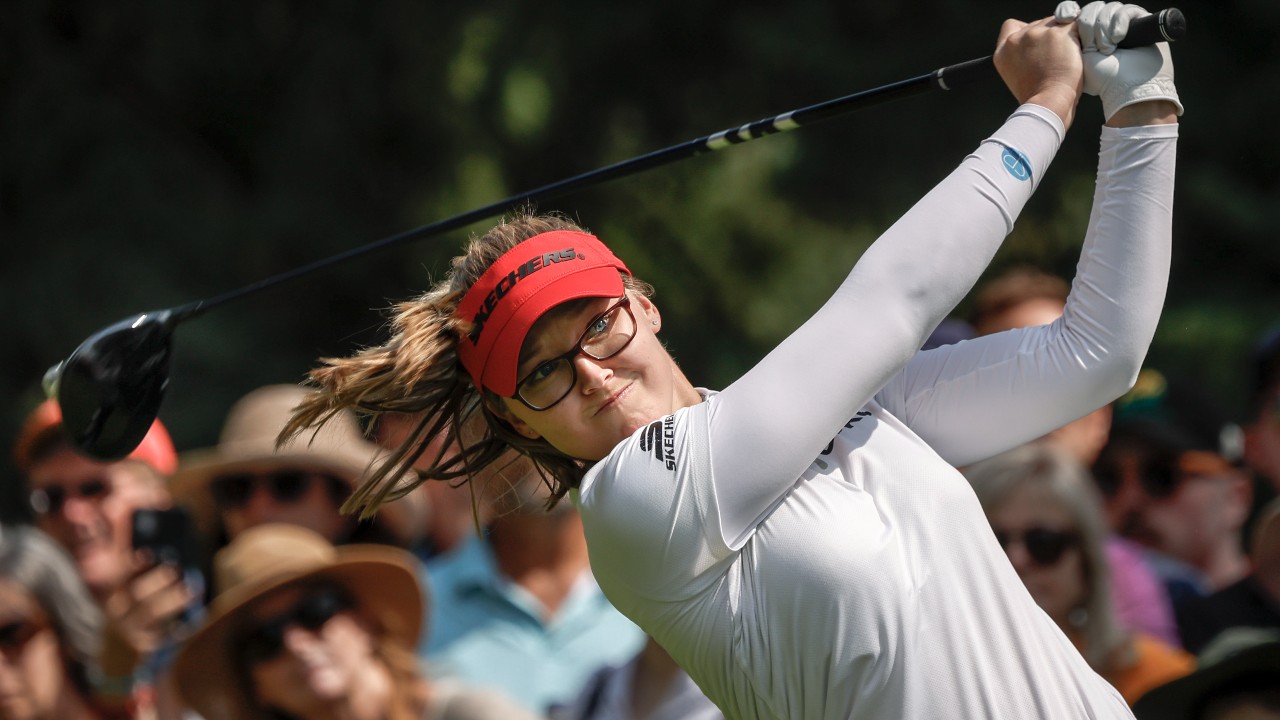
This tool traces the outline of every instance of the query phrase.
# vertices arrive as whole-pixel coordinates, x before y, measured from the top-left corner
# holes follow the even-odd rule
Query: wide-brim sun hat
[[[278,468],[297,468],[336,475],[354,489],[373,468],[391,453],[366,438],[354,414],[345,411],[337,414],[317,429],[306,430],[280,447],[276,447],[277,438],[296,408],[311,391],[300,385],[279,384],[260,387],[238,400],[228,413],[216,446],[183,453],[172,483],[174,499],[190,508],[204,533],[212,534],[217,526],[217,515],[209,485],[215,478],[226,474],[267,471]],[[389,517],[388,522],[400,535],[419,524],[415,517]],[[379,512],[393,516],[415,513],[408,502],[394,502],[382,507]]]
[[[184,701],[206,720],[241,720],[261,713],[251,698],[236,647],[246,629],[242,626],[254,602],[281,588],[327,582],[341,587],[353,599],[356,613],[379,622],[389,632],[400,636],[410,650],[419,643],[427,598],[417,575],[417,560],[409,552],[387,545],[332,545],[314,532],[295,525],[269,524],[247,529],[216,555],[214,563],[215,587],[223,588],[210,604],[205,622],[184,643],[173,665],[174,680]]]

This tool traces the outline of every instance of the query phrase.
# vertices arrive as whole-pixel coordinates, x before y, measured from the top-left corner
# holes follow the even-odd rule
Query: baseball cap
[[[1243,454],[1243,431],[1237,424],[1230,422],[1221,407],[1197,385],[1181,378],[1171,377],[1158,370],[1149,368],[1141,371],[1132,389],[1114,403],[1112,439],[1136,438],[1167,452],[1205,451],[1219,455],[1230,463],[1240,460]]]

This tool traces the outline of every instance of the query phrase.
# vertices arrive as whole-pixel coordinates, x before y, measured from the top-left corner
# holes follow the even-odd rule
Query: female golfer
[[[291,427],[297,433],[345,406],[371,413],[413,411],[431,416],[349,503],[368,511],[410,485],[397,482],[432,434],[447,426],[462,450],[435,458],[426,478],[469,477],[514,449],[530,457],[582,513],[596,579],[614,604],[653,636],[732,718],[1131,718],[1123,699],[1097,675],[1028,594],[995,539],[970,486],[954,468],[1020,444],[1082,415],[1124,392],[1134,378],[1156,327],[1168,272],[1177,105],[1166,47],[1115,51],[1132,5],[1086,6],[1078,21],[1005,22],[999,35],[995,63],[1021,107],[868,250],[824,306],[740,379],[719,393],[692,386],[658,340],[663,317],[640,284],[602,242],[558,218],[516,217],[473,241],[440,285],[400,307],[390,342],[312,371],[321,390],[298,410]],[[1103,127],[1097,192],[1075,284],[1064,317],[1057,322],[918,353],[926,337],[977,280],[1046,170],[1072,120],[1082,87],[1101,95],[1109,127]],[[471,410],[486,420],[480,439],[471,437]]]

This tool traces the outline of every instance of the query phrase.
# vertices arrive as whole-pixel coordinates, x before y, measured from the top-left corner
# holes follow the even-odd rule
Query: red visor
[[[522,242],[495,261],[468,291],[459,305],[456,315],[472,324],[469,334],[459,339],[457,350],[460,361],[477,387],[486,387],[504,397],[515,396],[520,349],[530,328],[545,312],[566,301],[589,297],[620,297],[624,289],[619,271],[630,274],[625,265],[595,236],[571,231],[554,231],[537,235]]]

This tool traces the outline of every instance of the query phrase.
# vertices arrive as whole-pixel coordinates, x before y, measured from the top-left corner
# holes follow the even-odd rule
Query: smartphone
[[[132,545],[135,550],[149,550],[157,563],[169,564],[183,570],[196,569],[195,537],[190,513],[181,507],[163,509],[147,508],[135,510],[132,517]]]

